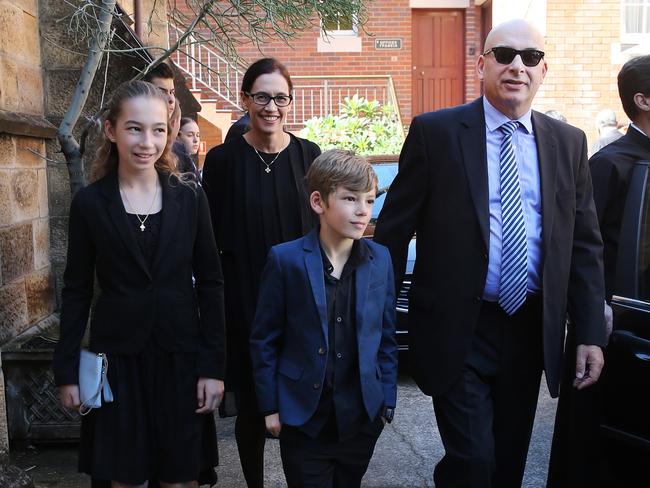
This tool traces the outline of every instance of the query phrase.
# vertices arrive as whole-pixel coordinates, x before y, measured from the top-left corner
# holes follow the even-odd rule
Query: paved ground
[[[368,488],[433,487],[432,476],[433,467],[443,454],[430,400],[419,391],[408,375],[402,374],[399,379],[398,408],[394,422],[386,427],[377,444],[374,456],[364,480],[363,486]],[[75,473],[76,451],[73,447],[47,447],[12,453],[13,462],[24,469],[28,469],[38,488],[87,488],[89,484],[84,477]],[[541,488],[545,486],[546,474],[556,403],[548,395],[545,385],[542,385],[535,426],[523,486],[527,488]],[[218,419],[218,429],[221,464],[218,469],[219,482],[218,487],[245,488],[236,451],[232,419]],[[285,485],[280,462],[278,441],[269,440],[266,449],[267,488],[281,487]]]

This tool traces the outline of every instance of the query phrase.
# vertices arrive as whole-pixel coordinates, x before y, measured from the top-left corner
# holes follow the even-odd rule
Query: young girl
[[[181,129],[187,125],[187,120],[191,121],[195,126],[197,123],[186,117],[181,117],[180,105],[177,99],[175,108],[170,120],[172,130],[169,135],[172,153],[178,158],[177,165],[180,173],[187,173],[187,176],[193,176],[196,182],[200,181],[200,174],[192,158],[192,154],[195,154],[198,150],[198,140],[196,149],[194,153],[190,152],[188,145],[182,136]],[[198,138],[198,125],[195,132]]]
[[[201,188],[181,177],[172,160],[167,142],[168,116],[164,95],[148,82],[136,81],[122,84],[112,97],[104,127],[103,141],[92,167],[93,183],[76,194],[70,209],[68,256],[62,296],[61,331],[53,366],[62,404],[69,408],[79,408],[78,366],[80,346],[93,296],[95,276],[100,288],[90,324],[90,350],[108,356],[108,379],[114,395],[114,403],[106,403],[83,418],[79,468],[96,480],[111,480],[112,488],[145,487],[148,480],[158,480],[164,488],[195,488],[202,472],[210,475],[199,481],[215,483],[214,468],[217,460],[215,427],[212,413],[221,401],[225,363],[224,340],[223,277],[212,230],[207,201]]]
[[[189,117],[181,117],[180,128],[177,140],[183,143],[186,151],[191,156],[192,156],[198,153],[200,142],[200,136],[199,127],[196,121]]]

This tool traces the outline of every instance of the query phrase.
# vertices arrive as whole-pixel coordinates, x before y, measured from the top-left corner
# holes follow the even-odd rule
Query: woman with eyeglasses
[[[253,63],[245,73],[241,88],[241,103],[250,116],[250,130],[210,150],[206,156],[203,172],[203,186],[209,200],[215,235],[220,251],[225,282],[227,341],[226,395],[220,411],[222,416],[237,415],[235,434],[242,467],[248,487],[263,487],[263,457],[266,431],[263,413],[258,411],[251,366],[249,347],[250,326],[254,316],[260,279],[269,249],[274,245],[301,237],[311,229],[315,223],[304,184],[304,177],[309,166],[321,152],[317,145],[284,131],[284,124],[292,106],[292,81],[285,66],[273,58],[264,58]]]

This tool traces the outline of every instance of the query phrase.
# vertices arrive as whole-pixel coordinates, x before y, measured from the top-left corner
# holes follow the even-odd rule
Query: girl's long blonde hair
[[[139,97],[143,97],[161,101],[165,107],[165,113],[167,113],[167,99],[159,89],[149,82],[139,81],[127,81],[118,86],[108,103],[107,112],[102,122],[100,141],[95,157],[91,164],[91,181],[97,181],[118,166],[118,153],[117,146],[107,138],[104,129],[104,121],[108,120],[113,127],[115,127],[124,101]],[[171,152],[171,145],[169,141],[163,152],[154,165],[157,170],[168,173],[182,183],[188,183],[179,172]],[[170,129],[168,119],[168,134]]]

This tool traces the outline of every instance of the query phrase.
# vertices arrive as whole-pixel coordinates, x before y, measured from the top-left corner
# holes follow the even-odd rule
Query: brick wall
[[[534,108],[543,111],[555,109],[563,113],[571,124],[579,127],[587,133],[590,145],[598,137],[594,122],[596,114],[602,109],[609,108],[616,110],[620,121],[627,120],[621,106],[616,83],[616,77],[621,66],[620,61],[612,56],[612,45],[618,50],[620,41],[621,2],[617,0],[580,0],[568,2],[563,0],[548,0],[547,11],[546,49],[549,71],[534,103]]]
[[[481,15],[482,11],[480,7],[470,7],[465,10],[465,63],[466,67],[465,72],[465,101],[471,101],[481,95],[481,88],[480,81],[476,72],[476,62],[482,50],[483,43],[481,29],[481,24],[482,20]],[[474,54],[469,53],[473,48]]]
[[[362,47],[361,52],[339,52],[325,53],[317,51],[317,40],[320,35],[319,27],[315,26],[298,35],[292,39],[290,47],[278,40],[270,39],[261,46],[262,53],[253,45],[240,42],[238,52],[248,64],[263,56],[273,56],[285,63],[292,75],[318,75],[322,76],[343,75],[392,75],[403,121],[408,124],[411,118],[411,10],[408,0],[375,0],[369,3],[369,17],[365,27],[367,33],[361,31]],[[466,33],[465,48],[466,77],[465,94],[467,100],[471,100],[480,94],[480,86],[475,73],[475,64],[481,45],[480,37],[481,9],[473,6],[465,10]],[[374,44],[376,37],[385,38],[401,38],[403,42],[401,50],[376,50]],[[467,54],[470,46],[475,48],[475,55]]]

